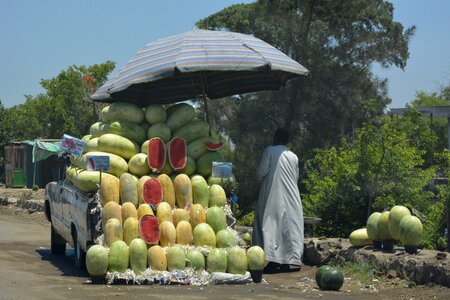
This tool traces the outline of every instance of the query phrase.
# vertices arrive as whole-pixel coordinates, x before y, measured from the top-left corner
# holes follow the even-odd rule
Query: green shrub
[[[35,191],[39,190],[40,186],[39,188],[39,185],[35,184],[32,186],[32,190]]]
[[[239,218],[237,221],[237,225],[251,227],[253,227],[254,222],[255,212],[253,211],[250,212],[242,216],[242,218]]]

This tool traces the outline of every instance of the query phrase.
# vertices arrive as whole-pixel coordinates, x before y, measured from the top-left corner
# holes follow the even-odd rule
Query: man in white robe
[[[274,145],[267,147],[264,151],[257,170],[257,178],[261,185],[258,201],[256,205],[252,239],[253,245],[260,245],[264,250],[268,264],[265,269],[265,273],[271,273],[290,270],[290,265],[300,266],[304,245],[304,226],[302,206],[298,185],[299,174],[298,157],[286,147],[289,140],[289,132],[283,129],[278,129],[274,137]]]

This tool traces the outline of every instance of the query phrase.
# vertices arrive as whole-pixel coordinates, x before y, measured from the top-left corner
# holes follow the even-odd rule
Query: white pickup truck
[[[85,269],[85,256],[87,250],[101,234],[101,207],[98,193],[83,193],[68,180],[48,183],[45,189],[45,214],[47,218],[51,223],[51,250],[52,254],[65,254],[67,243],[74,248],[75,260],[75,265],[81,269]]]

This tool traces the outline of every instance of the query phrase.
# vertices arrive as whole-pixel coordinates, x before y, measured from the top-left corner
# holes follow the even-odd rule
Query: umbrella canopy
[[[92,95],[93,101],[109,102],[122,101],[131,102],[144,106],[154,103],[171,103],[191,99],[199,96],[203,96],[212,99],[238,94],[266,90],[276,90],[285,85],[288,80],[308,73],[307,69],[271,45],[253,36],[234,32],[199,30],[194,30],[188,32],[151,42],[137,53],[127,64]]]

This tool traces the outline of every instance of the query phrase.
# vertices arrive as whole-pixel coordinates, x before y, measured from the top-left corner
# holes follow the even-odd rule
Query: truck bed
[[[62,181],[49,183],[46,187],[45,199],[46,203],[46,214],[53,226],[56,233],[66,240],[73,247],[74,233],[76,234],[78,244],[84,252],[102,234],[101,221],[101,201],[98,193],[84,193],[67,180]]]

